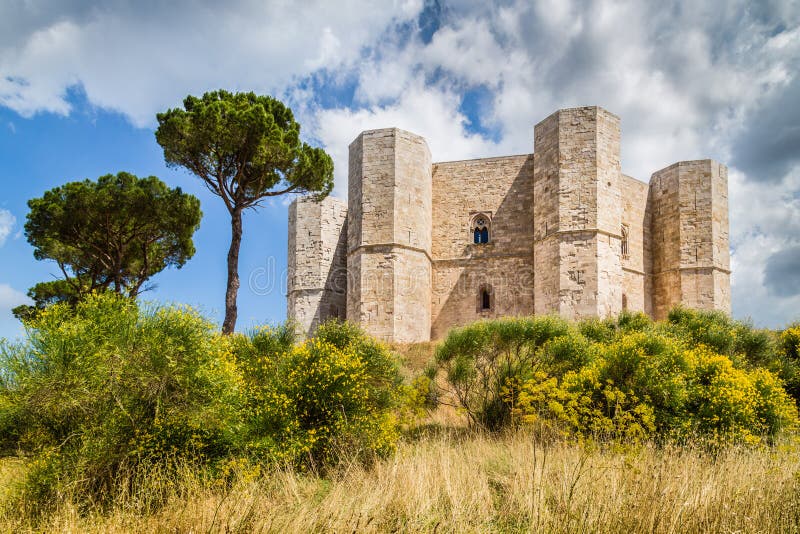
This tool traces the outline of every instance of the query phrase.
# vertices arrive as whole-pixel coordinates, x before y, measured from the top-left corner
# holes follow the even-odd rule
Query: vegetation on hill
[[[744,515],[710,515],[720,502],[738,503],[744,514],[779,528],[800,524],[800,469],[790,459],[796,451],[799,325],[777,332],[757,329],[715,313],[677,309],[662,323],[638,314],[572,323],[550,316],[485,321],[455,330],[437,346],[428,368],[402,369],[402,357],[347,323],[327,323],[309,340],[298,342],[290,325],[260,328],[247,334],[223,335],[191,308],[141,305],[120,295],[93,294],[75,305],[53,304],[27,321],[27,340],[0,345],[0,476],[13,481],[0,495],[0,527],[16,530],[66,523],[81,531],[94,521],[100,530],[227,529],[386,529],[515,530],[532,528],[647,529],[747,528]],[[697,475],[722,485],[712,491],[701,488]],[[740,493],[755,484],[769,485],[756,495]],[[637,503],[636,492],[651,495],[651,503]],[[210,509],[225,509],[224,527]],[[246,500],[245,513],[227,499]],[[416,360],[431,351],[410,349]],[[178,511],[195,508],[189,517]]]
[[[797,326],[777,335],[731,319],[719,312],[706,312],[676,308],[665,322],[653,323],[646,315],[622,313],[619,317],[602,321],[594,319],[573,324],[552,316],[513,318],[480,322],[452,331],[437,349],[434,364],[428,371],[431,396],[452,398],[468,415],[472,423],[494,431],[514,423],[535,424],[545,430],[581,437],[638,439],[699,439],[711,444],[743,441],[755,443],[796,427],[798,420],[796,400],[799,359],[793,350]],[[443,386],[435,379],[439,374],[444,378]]]

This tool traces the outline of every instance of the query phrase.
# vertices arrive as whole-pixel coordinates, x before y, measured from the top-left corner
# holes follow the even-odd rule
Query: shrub
[[[795,399],[796,403],[800,404],[800,323],[795,323],[780,333],[779,341],[782,358],[783,367],[780,375],[785,382],[787,392]]]
[[[598,348],[598,354],[589,364],[577,371],[569,371],[561,379],[539,372],[523,383],[514,405],[515,413],[522,422],[554,427],[568,434],[583,437],[620,438],[638,440],[651,437],[684,439],[694,437],[714,445],[732,442],[753,443],[776,436],[779,432],[796,428],[798,420],[797,410],[776,376],[765,369],[747,370],[736,368],[731,360],[703,345],[688,349],[676,341],[656,334],[636,333],[623,336],[614,343]]]
[[[398,403],[400,379],[396,361],[386,347],[370,339],[349,323],[330,322],[321,326],[314,337],[297,346],[290,346],[284,329],[259,333],[251,338],[249,350],[237,349],[239,354],[248,354],[249,401],[248,406],[249,450],[259,456],[290,463],[302,467],[323,468],[338,461],[343,454],[348,459],[368,459],[370,455],[386,453],[394,448],[398,436],[397,423],[392,410]]]
[[[584,320],[574,326],[554,317],[515,318],[481,322],[452,331],[436,352],[438,369],[443,371],[446,387],[439,399],[452,399],[467,412],[472,422],[494,431],[518,421],[572,436],[633,439],[683,439],[698,435],[708,443],[755,442],[796,426],[798,411],[784,389],[780,373],[786,370],[772,335],[719,313],[675,309],[666,323],[654,323],[642,314],[622,314],[615,320]],[[788,354],[796,344],[793,330],[781,338]]]
[[[435,354],[436,370],[442,371],[455,403],[466,411],[471,423],[492,430],[500,429],[510,422],[513,399],[509,401],[524,379],[528,377],[537,364],[537,350],[547,342],[571,332],[567,321],[551,316],[529,318],[511,318],[478,322],[466,327],[451,330],[447,337],[437,349]],[[554,359],[561,361],[558,349],[550,353]]]
[[[57,496],[68,492],[90,501],[104,502],[114,498],[115,480],[141,463],[169,456],[205,462],[227,455],[235,434],[242,383],[230,351],[229,341],[215,333],[215,326],[187,308],[159,307],[141,310],[133,301],[110,294],[96,294],[72,308],[61,303],[47,308],[27,323],[28,341],[2,347],[2,384],[0,388],[0,434],[8,437],[19,453],[34,457],[23,490],[38,507],[55,503]]]

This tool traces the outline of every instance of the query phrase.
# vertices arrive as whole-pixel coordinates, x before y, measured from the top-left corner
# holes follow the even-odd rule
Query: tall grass
[[[601,448],[558,442],[545,445],[526,432],[495,436],[453,430],[402,443],[396,453],[365,468],[358,464],[344,465],[324,478],[287,469],[275,469],[258,475],[245,466],[235,470],[227,485],[203,477],[193,468],[150,472],[134,494],[123,494],[109,511],[81,516],[67,495],[62,506],[36,524],[19,517],[14,510],[4,509],[0,518],[1,531],[88,532],[380,532],[385,531],[496,532],[796,532],[800,527],[800,458],[796,444],[769,448],[731,447],[712,454],[690,447],[658,448],[651,446]],[[20,474],[21,464],[0,463],[0,488]],[[154,494],[165,501],[149,508],[148,500]]]

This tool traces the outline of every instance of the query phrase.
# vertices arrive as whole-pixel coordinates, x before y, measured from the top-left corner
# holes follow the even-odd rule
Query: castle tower
[[[319,324],[330,318],[345,319],[347,275],[346,268],[346,224],[347,206],[343,201],[329,196],[318,203],[307,197],[299,197],[293,201],[289,208],[289,235],[287,284],[288,318],[294,320],[303,335],[311,335]]]
[[[653,174],[649,188],[649,200],[651,215],[651,232],[653,243],[653,314],[655,319],[663,319],[673,307],[679,304],[697,309],[718,309],[730,314],[730,272],[727,167],[712,160],[678,162]]]
[[[347,292],[347,319],[365,328],[368,333],[384,340],[398,342],[421,342],[430,340],[431,324],[431,286],[432,168],[430,152],[423,138],[396,128],[364,131],[349,146],[349,204],[347,269],[350,281]]]
[[[622,269],[620,257],[621,208],[620,189],[620,129],[618,117],[599,107],[585,107],[559,110],[535,126],[534,177],[534,307],[537,314],[556,312],[567,318],[598,316],[603,317],[620,312],[622,307]]]

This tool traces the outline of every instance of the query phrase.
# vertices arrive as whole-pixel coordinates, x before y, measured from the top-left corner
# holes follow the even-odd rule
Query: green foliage
[[[275,98],[247,93],[233,93],[220,90],[206,93],[201,97],[188,96],[184,99],[183,108],[170,109],[157,115],[159,126],[156,132],[156,140],[164,150],[164,156],[168,165],[184,167],[202,179],[212,192],[222,197],[230,212],[257,204],[262,198],[290,192],[313,192],[324,198],[333,188],[333,164],[331,159],[322,149],[309,146],[300,140],[300,125],[295,121],[291,109]]]
[[[109,293],[89,296],[73,308],[61,303],[46,308],[28,323],[28,342],[2,347],[2,381],[0,389],[0,434],[22,454],[34,457],[24,491],[42,505],[52,504],[67,489],[97,501],[112,498],[115,481],[120,473],[149,460],[178,456],[202,462],[225,456],[233,445],[239,421],[239,409],[243,385],[227,340],[214,333],[213,325],[188,309],[171,307],[140,310],[134,301]]]
[[[437,351],[437,363],[448,388],[438,396],[443,399],[452,398],[468,413],[472,421],[495,431],[514,422],[535,425],[539,428],[580,437],[620,438],[630,440],[698,437],[713,445],[732,441],[753,443],[797,427],[798,410],[784,389],[779,374],[786,370],[771,334],[720,314],[680,309],[673,312],[668,323],[654,323],[641,314],[622,314],[615,320],[585,320],[573,327],[558,319],[545,317],[481,322],[452,332]],[[796,346],[795,331],[788,331],[782,337],[784,346]]]
[[[466,411],[472,423],[493,430],[499,429],[508,423],[511,417],[511,406],[503,398],[535,368],[537,349],[552,339],[566,335],[570,330],[569,324],[551,315],[531,318],[510,318],[491,321],[481,321],[465,327],[452,330],[436,351],[435,357],[437,368],[444,373],[456,403]],[[559,358],[559,351],[553,351],[552,358]]]
[[[393,450],[398,436],[397,420],[393,411],[401,397],[400,380],[396,360],[386,347],[372,340],[350,323],[328,322],[320,327],[313,338],[299,345],[292,345],[286,327],[256,332],[237,352],[248,381],[248,448],[252,453],[303,467],[318,469],[336,462],[342,454],[349,460],[356,458],[364,459]]]
[[[97,181],[71,182],[48,191],[41,197],[28,201],[30,209],[25,226],[25,233],[37,260],[55,260],[65,279],[37,284],[27,293],[35,301],[35,307],[22,306],[14,311],[19,318],[30,317],[39,309],[56,302],[74,303],[84,296],[96,290],[108,290],[135,297],[151,277],[169,266],[180,267],[195,253],[192,237],[200,222],[201,213],[198,199],[182,192],[179,188],[171,189],[156,177],[139,178],[129,173],[121,172],[116,175],[101,176]]]
[[[223,333],[234,333],[237,317],[237,296],[239,287],[238,262],[242,236],[242,213],[244,209],[257,207],[264,198],[289,193],[315,192],[317,200],[326,197],[333,189],[333,162],[328,154],[301,141],[299,124],[295,121],[291,109],[270,96],[258,96],[253,93],[233,93],[220,90],[206,93],[202,97],[186,96],[183,109],[176,108],[157,115],[159,126],[155,134],[157,142],[163,147],[166,165],[186,168],[201,179],[209,190],[222,199],[231,216],[232,237],[227,259],[228,277],[227,281]]]
[[[800,323],[795,323],[780,333],[779,340],[780,353],[782,357],[783,368],[780,374],[786,384],[786,388],[790,395],[800,404]]]
[[[57,504],[61,495],[78,495],[88,503],[107,504],[149,468],[191,464],[223,475],[232,466],[244,462],[292,464],[303,468],[324,469],[342,459],[364,461],[394,449],[399,430],[397,415],[401,402],[410,402],[412,387],[402,386],[395,356],[347,322],[321,325],[315,337],[297,345],[292,325],[257,329],[249,335],[224,336],[214,332],[214,326],[190,309],[171,307],[139,308],[135,301],[110,293],[90,295],[73,306],[55,303],[29,320],[27,342],[3,345],[0,369],[0,452],[30,457],[19,497],[44,509]]]

